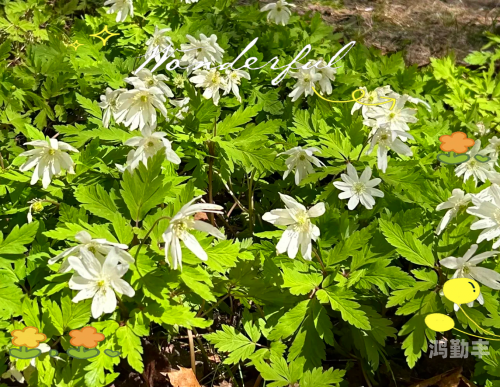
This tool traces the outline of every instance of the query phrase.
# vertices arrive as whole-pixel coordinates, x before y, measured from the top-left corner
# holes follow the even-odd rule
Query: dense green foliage
[[[170,0],[134,0],[134,17],[119,23],[94,1],[48,2],[44,0],[6,1],[0,14],[0,256],[0,375],[14,365],[19,370],[29,370],[29,361],[9,358],[12,330],[34,325],[48,336],[46,343],[59,351],[61,360],[45,354],[36,359],[36,371],[24,372],[28,386],[106,386],[118,378],[124,362],[140,374],[144,371],[143,346],[146,339],[159,348],[160,338],[186,336],[186,329],[205,334],[199,343],[210,344],[229,367],[220,367],[219,374],[238,364],[244,378],[260,373],[269,386],[287,386],[300,381],[300,387],[348,386],[344,370],[360,366],[367,379],[384,386],[394,382],[393,368],[415,368],[428,351],[428,341],[443,337],[424,326],[427,313],[448,313],[462,330],[479,332],[460,312],[453,312],[453,304],[439,294],[443,284],[455,272],[439,265],[439,260],[449,256],[462,257],[481,232],[469,230],[474,217],[463,210],[439,236],[434,233],[444,213],[435,210],[457,187],[474,194],[489,186],[455,176],[453,165],[438,164],[439,136],[460,130],[477,140],[476,123],[483,122],[491,131],[480,138],[485,146],[500,124],[500,84],[495,67],[500,53],[499,37],[491,36],[491,47],[467,57],[471,69],[454,65],[452,58],[436,59],[429,68],[406,67],[401,54],[384,56],[358,42],[341,63],[329,99],[347,100],[355,89],[364,85],[368,90],[387,85],[400,94],[421,98],[432,106],[429,112],[423,104],[416,105],[418,122],[410,124],[412,157],[391,153],[386,173],[377,169],[376,151],[366,156],[368,132],[360,110],[351,115],[352,104],[330,104],[312,95],[292,102],[288,96],[297,80],[288,77],[276,87],[270,82],[279,72],[268,67],[255,71],[240,85],[241,104],[232,94],[221,97],[218,106],[201,96],[184,72],[185,83],[174,88],[173,74],[162,66],[155,73],[165,73],[176,98],[190,97],[189,108],[183,119],[172,119],[180,109],[168,104],[169,120],[158,114],[158,125],[167,135],[182,162],[178,166],[166,160],[161,152],[132,173],[119,171],[114,164],[125,164],[130,148],[123,143],[138,134],[117,123],[104,128],[98,100],[107,88],[128,88],[124,80],[137,68],[155,26],[173,29],[169,34],[176,47],[186,42],[186,35],[215,34],[229,63],[257,36],[259,40],[246,56],[256,56],[262,65],[276,55],[286,64],[308,43],[313,47],[309,58],[329,58],[349,41],[321,20],[320,14],[293,15],[286,27],[268,23],[257,5],[239,6],[232,0],[202,0],[192,5]],[[48,260],[76,243],[75,235],[84,229],[93,237],[127,245],[135,260],[123,278],[135,291],[134,297],[122,296],[115,311],[92,319],[90,299],[73,304],[76,292],[68,287],[72,273],[58,273],[61,261],[49,266]],[[198,195],[224,207],[224,213],[212,219],[228,239],[218,240],[201,232],[193,233],[209,256],[204,263],[182,244],[183,271],[165,264],[163,233],[178,210]],[[276,246],[284,230],[261,220],[264,213],[283,207],[278,193],[289,195],[309,208],[320,201],[326,204],[325,214],[312,220],[322,232],[314,247],[312,261],[276,254]],[[26,142],[55,137],[80,150],[70,154],[76,165],[74,174],[61,174],[44,190],[41,183],[30,185],[32,170],[20,172]],[[348,161],[360,172],[370,165],[384,195],[372,209],[349,210],[332,183],[344,172]],[[296,146],[318,147],[324,166],[295,186],[292,175],[283,181],[284,157],[278,154]],[[90,324],[106,335],[100,355],[87,361],[68,358],[69,331]],[[474,361],[466,371],[479,386],[500,386],[500,344],[490,341],[490,354]],[[498,292],[482,285],[484,304],[465,309],[478,323],[500,333]],[[91,36],[105,27],[121,36],[111,37],[106,46]],[[497,258],[489,258],[482,266],[499,271]],[[449,331],[445,337],[471,340],[468,336]],[[491,250],[492,241],[479,243],[479,252]],[[121,351],[121,357],[106,357],[104,349]],[[76,50],[68,45],[77,40],[83,45]],[[34,222],[26,221],[29,209]]]

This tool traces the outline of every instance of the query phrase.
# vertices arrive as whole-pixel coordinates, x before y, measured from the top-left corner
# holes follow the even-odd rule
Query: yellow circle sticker
[[[466,278],[456,278],[448,281],[444,284],[443,291],[446,298],[451,301],[457,304],[466,304],[475,300],[479,297],[480,293],[480,288],[478,283],[474,280]]]
[[[448,331],[454,328],[454,320],[450,317],[446,315],[439,313],[434,313],[426,316],[425,323],[430,329],[434,331],[443,332]]]

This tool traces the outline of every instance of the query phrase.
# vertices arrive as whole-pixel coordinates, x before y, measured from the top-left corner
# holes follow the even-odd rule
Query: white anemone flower
[[[42,179],[42,185],[44,189],[48,187],[54,175],[58,175],[63,170],[67,170],[67,173],[74,174],[74,163],[70,156],[66,153],[67,151],[78,152],[78,150],[66,143],[55,139],[50,139],[49,142],[42,140],[37,140],[25,143],[24,145],[30,145],[36,148],[22,153],[18,156],[28,157],[28,159],[20,168],[21,173],[27,171],[35,167],[31,181],[31,185],[36,184],[39,179]]]
[[[274,23],[283,25],[283,26],[287,24],[289,20],[291,15],[291,10],[287,7],[295,7],[295,5],[287,2],[284,0],[279,0],[275,3],[268,4],[261,8],[261,12],[269,11],[267,15],[267,19],[268,21],[272,20]]]
[[[487,155],[486,149],[480,150],[481,144],[481,140],[476,140],[474,145],[467,154],[470,156],[469,160],[463,163],[458,165],[455,169],[455,173],[457,177],[463,176],[464,182],[465,182],[472,176],[477,187],[478,180],[484,183],[488,178],[490,173],[494,171],[494,160],[489,160],[486,162],[482,162],[478,161],[475,157],[476,155],[483,156]]]
[[[175,114],[175,118],[179,120],[181,120],[185,118],[185,114],[188,113],[189,109],[189,104],[190,100],[189,96],[179,100],[170,100],[170,103],[174,106],[181,109]],[[178,121],[174,121],[175,124]]]
[[[131,172],[138,167],[141,160],[147,168],[147,164],[148,158],[152,158],[158,151],[164,149],[167,160],[175,164],[180,164],[181,160],[177,154],[173,151],[172,146],[169,140],[164,137],[168,134],[161,132],[155,132],[153,127],[146,126],[140,133],[141,135],[129,139],[123,144],[128,146],[137,147],[129,164]]]
[[[411,150],[400,138],[407,139],[414,139],[411,135],[405,132],[396,130],[391,130],[381,126],[372,137],[370,149],[367,152],[367,154],[371,153],[375,146],[378,144],[377,159],[377,163],[378,169],[382,170],[385,174],[388,165],[387,156],[389,148],[399,154],[407,156],[412,156],[413,154]]]
[[[147,48],[145,56],[147,58],[154,56],[156,63],[161,59],[162,53],[164,53],[168,50],[174,51],[173,47],[173,43],[170,37],[165,35],[168,32],[172,30],[169,28],[159,29],[155,25],[155,30],[153,34],[146,42]]]
[[[415,104],[423,104],[429,112],[430,110],[431,112],[431,106],[425,101],[421,99],[404,94],[403,96],[407,98],[408,102]],[[388,97],[395,98],[396,98],[396,100],[402,97],[401,95],[393,91],[391,91],[388,95]]]
[[[315,86],[316,82],[321,81],[322,77],[321,73],[317,73],[315,67],[304,69],[302,64],[298,63],[296,65],[298,71],[290,72],[291,77],[296,78],[297,82],[294,86],[294,88],[288,96],[292,98],[292,102],[295,102],[303,93],[305,97],[314,94],[313,87],[317,89]]]
[[[165,105],[166,99],[163,94],[163,91],[159,88],[154,86],[149,88],[142,83],[136,82],[135,89],[126,91],[119,96],[118,100],[120,104],[119,111],[120,115],[117,120],[117,124],[123,122],[131,131],[138,128],[141,130],[147,125],[155,125],[157,121],[157,114],[155,108],[159,110],[165,118],[168,113]]]
[[[414,123],[418,121],[415,115],[417,111],[414,109],[404,107],[408,99],[408,95],[404,95],[397,99],[393,109],[391,111],[390,109],[392,101],[382,105],[372,106],[373,108],[366,113],[367,117],[376,121],[377,126],[383,126],[394,131],[401,131],[406,132],[410,130],[410,129],[407,123]]]
[[[11,363],[10,366],[9,370],[8,370],[0,376],[4,379],[9,379],[12,381],[17,381],[17,382],[22,384],[25,380],[23,373],[16,368],[14,363]]]
[[[103,126],[108,129],[111,117],[112,115],[115,120],[119,117],[118,97],[127,90],[121,89],[114,90],[108,87],[106,90],[105,95],[101,95],[100,98],[101,102],[97,104],[104,110],[103,117]]]
[[[239,93],[239,87],[238,87],[241,83],[241,78],[244,78],[250,80],[250,76],[248,72],[240,70],[226,70],[226,91],[224,95],[228,94],[231,90],[239,102],[243,101]]]
[[[319,59],[316,63],[317,68],[317,72],[323,76],[319,81],[320,89],[321,87],[320,93],[321,95],[326,94],[331,94],[333,90],[331,82],[335,80],[335,74],[337,73],[337,69],[329,66],[327,64],[323,58],[319,58]]]
[[[98,318],[104,313],[113,313],[117,304],[115,292],[132,297],[136,294],[134,290],[126,281],[120,278],[128,271],[129,266],[125,264],[120,264],[120,254],[117,248],[112,248],[107,255],[103,263],[98,259],[92,253],[85,249],[81,249],[81,259],[74,256],[68,258],[71,266],[76,272],[69,281],[69,288],[80,292],[71,300],[75,303],[83,300],[93,298],[91,309],[93,318]]]
[[[463,256],[458,258],[452,257],[443,258],[439,263],[446,268],[456,270],[452,278],[467,278],[472,279],[492,289],[499,290],[500,288],[500,273],[493,270],[476,266],[486,259],[500,253],[497,251],[488,251],[474,256],[474,255],[478,248],[478,244],[473,244]],[[477,300],[481,303],[485,300]]]
[[[225,91],[227,87],[226,81],[217,69],[214,68],[209,70],[203,70],[199,69],[194,71],[195,76],[191,77],[190,81],[194,83],[196,87],[202,87],[205,89],[203,95],[204,98],[208,99],[212,98],[215,105],[219,105],[218,104],[220,97],[219,89]]]
[[[451,198],[450,196],[447,201],[440,204],[436,207],[437,211],[448,209],[438,226],[436,232],[437,235],[440,235],[447,226],[452,219],[456,217],[460,210],[468,206],[472,199],[471,194],[465,194],[464,190],[458,189],[453,189]]]
[[[479,217],[480,219],[471,225],[471,230],[484,230],[478,235],[477,244],[484,240],[490,241],[500,236],[500,187],[496,185],[492,185],[489,188],[488,198],[487,196],[484,201],[474,203],[476,206],[467,209],[467,213]],[[500,239],[493,244],[493,248],[496,248],[500,246]]]
[[[483,136],[489,133],[490,132],[490,128],[481,121],[476,123],[474,131],[474,134],[481,136]]]
[[[184,54],[181,60],[184,63],[188,63],[191,67],[201,62],[216,63],[222,63],[224,51],[217,42],[217,36],[213,33],[209,38],[203,34],[200,34],[200,39],[197,39],[190,35],[186,35],[186,37],[190,43],[186,44],[181,44],[181,50]]]
[[[28,202],[30,204],[27,216],[27,219],[28,223],[32,223],[33,219],[32,212],[37,213],[42,212],[44,207],[42,203],[45,200],[41,199],[33,199]]]
[[[173,98],[174,95],[169,87],[163,82],[168,80],[168,77],[162,74],[158,75],[153,75],[149,69],[144,68],[138,72],[136,77],[129,77],[124,79],[124,81],[136,87],[142,87],[144,86],[148,88],[155,87],[159,88],[167,97]]]
[[[299,146],[278,154],[278,156],[284,154],[289,156],[285,162],[287,169],[282,177],[284,181],[290,173],[295,169],[295,184],[298,185],[305,177],[314,172],[313,164],[318,167],[325,166],[322,162],[314,156],[314,153],[321,153],[321,151],[314,147],[304,149]]]
[[[216,228],[210,224],[202,221],[194,219],[194,215],[199,212],[221,214],[223,213],[223,207],[218,205],[207,203],[192,204],[202,197],[200,196],[195,198],[182,207],[176,215],[171,219],[168,227],[162,236],[165,242],[165,260],[170,265],[169,255],[172,257],[172,263],[174,271],[179,267],[182,271],[182,253],[180,241],[183,241],[185,246],[196,256],[203,261],[207,260],[208,256],[194,236],[188,231],[195,230],[205,232],[219,239],[225,239],[225,236]]]
[[[498,166],[498,160],[500,153],[500,140],[497,136],[493,136],[489,141],[488,139],[489,143],[484,149],[484,153],[489,155],[496,163]]]
[[[373,188],[382,182],[380,178],[370,179],[372,172],[371,167],[367,166],[359,178],[357,172],[352,164],[347,164],[347,174],[341,174],[341,178],[344,182],[334,182],[333,185],[343,192],[338,195],[339,199],[349,199],[348,205],[348,209],[351,210],[355,209],[360,202],[366,209],[372,209],[375,202],[374,197],[384,197],[384,194],[380,189]]]
[[[373,104],[387,101],[389,100],[381,98],[392,92],[390,86],[387,85],[385,86],[377,88],[369,93],[366,87],[359,88],[365,92],[364,97],[359,100],[359,102],[355,102],[352,108],[351,113],[352,115],[357,110],[361,109],[363,117],[366,119],[368,118],[367,113],[372,110],[374,106],[366,105],[364,104]]]
[[[51,265],[66,257],[71,256],[82,258],[83,251],[90,251],[99,261],[103,262],[108,253],[115,248],[121,263],[126,264],[133,263],[134,259],[127,251],[128,247],[127,245],[118,243],[111,242],[105,239],[92,239],[91,235],[86,231],[80,231],[75,235],[75,239],[80,243],[77,245],[69,248],[53,258],[49,259],[48,263]],[[62,264],[59,270],[60,273],[64,273],[70,271],[71,267],[69,262],[66,259]]]
[[[288,225],[276,247],[279,254],[286,252],[288,253],[288,257],[294,259],[296,256],[300,246],[302,257],[306,260],[312,260],[311,251],[312,253],[312,241],[316,241],[320,235],[320,231],[318,227],[310,222],[310,218],[319,217],[325,213],[325,207],[324,203],[318,203],[308,210],[301,204],[291,197],[280,193],[280,198],[285,204],[286,209],[280,209],[272,210],[263,215],[262,219],[274,225]]]
[[[104,6],[112,4],[110,8],[107,10],[107,14],[112,14],[116,12],[117,14],[116,18],[116,22],[124,22],[129,14],[132,18],[134,15],[133,0],[106,0]]]

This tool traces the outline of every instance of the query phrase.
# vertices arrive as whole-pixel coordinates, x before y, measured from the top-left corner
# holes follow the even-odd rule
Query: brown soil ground
[[[384,53],[404,50],[407,64],[427,65],[432,57],[441,57],[454,52],[459,62],[472,51],[480,49],[487,41],[484,35],[486,31],[500,33],[500,0],[306,0],[290,1],[297,4],[300,14],[309,10],[320,12],[326,22],[335,26],[348,37],[379,49]]]

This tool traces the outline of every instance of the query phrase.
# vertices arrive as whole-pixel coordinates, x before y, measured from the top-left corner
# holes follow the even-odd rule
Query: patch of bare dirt
[[[303,13],[308,10],[320,12],[326,22],[335,26],[353,40],[362,41],[369,46],[373,46],[385,53],[403,50],[408,64],[427,65],[431,57],[442,57],[454,52],[459,63],[472,51],[481,49],[485,42],[484,31],[500,33],[498,22],[500,18],[500,0],[390,0],[346,0],[342,1],[326,0],[297,0],[293,2],[298,5],[299,13]]]

